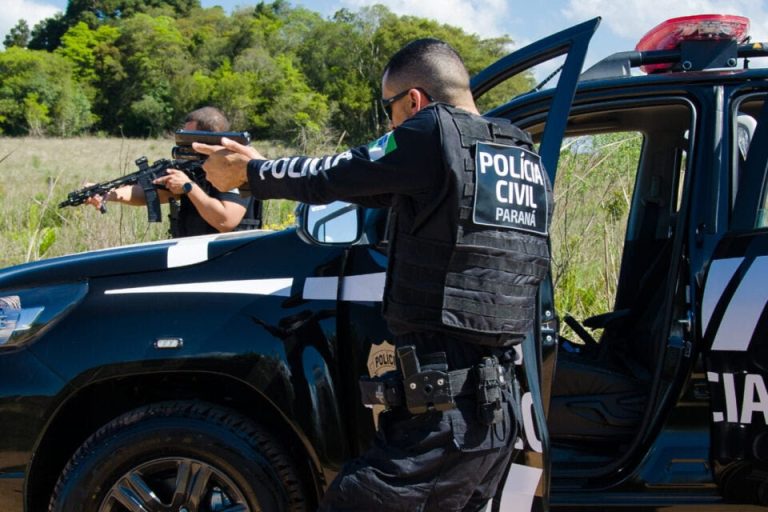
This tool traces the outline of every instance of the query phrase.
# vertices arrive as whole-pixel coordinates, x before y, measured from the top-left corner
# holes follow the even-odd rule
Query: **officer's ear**
[[[423,92],[417,88],[413,88],[409,90],[410,110],[410,116],[414,115],[429,104],[431,102],[429,100]]]

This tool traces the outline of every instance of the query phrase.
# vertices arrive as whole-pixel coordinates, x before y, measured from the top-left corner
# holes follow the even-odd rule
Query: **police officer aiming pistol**
[[[260,199],[285,198],[317,205],[342,200],[370,207],[391,207],[390,249],[382,312],[394,337],[399,369],[378,381],[360,381],[364,403],[386,405],[389,409],[381,414],[375,444],[359,457],[346,463],[325,494],[320,510],[432,510],[436,511],[481,510],[495,493],[512,455],[518,432],[519,390],[514,375],[514,347],[533,326],[536,291],[549,268],[548,227],[552,205],[551,185],[532,149],[531,137],[507,121],[480,117],[469,87],[469,77],[461,58],[448,44],[434,39],[420,39],[405,46],[390,59],[382,78],[382,102],[393,130],[371,144],[325,158],[298,157],[267,160],[254,149],[226,140],[223,147],[195,145],[195,150],[210,155],[204,166],[209,181],[224,191],[248,181],[254,196]]]

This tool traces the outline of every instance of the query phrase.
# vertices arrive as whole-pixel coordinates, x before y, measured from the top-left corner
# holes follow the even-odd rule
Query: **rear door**
[[[519,352],[518,371],[523,389],[523,434],[518,443],[523,452],[508,468],[501,494],[494,500],[491,509],[497,511],[547,510],[549,489],[549,444],[546,426],[546,411],[548,407],[555,364],[557,344],[553,289],[549,278],[539,289],[539,306],[537,310],[537,329],[526,338]],[[558,74],[557,87],[553,95],[539,149],[543,164],[554,186],[561,145],[571,106],[590,40],[600,22],[600,18],[595,18],[538,41],[501,59],[473,77],[471,86],[476,99],[504,81],[537,66],[560,59],[565,59],[545,81]]]
[[[753,90],[736,99],[730,111],[732,156],[730,174],[732,213],[727,230],[717,246],[705,278],[700,310],[701,333],[703,337],[704,357],[711,397],[712,468],[725,498],[740,503],[759,501],[768,504],[768,482],[764,476],[768,466],[768,390],[766,384],[768,372],[768,229],[766,172],[768,168],[768,144],[755,142],[768,140],[768,103],[765,90],[756,94]]]

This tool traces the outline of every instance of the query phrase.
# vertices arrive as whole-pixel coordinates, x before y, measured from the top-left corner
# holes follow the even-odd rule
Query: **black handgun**
[[[251,135],[247,132],[216,132],[193,130],[179,130],[175,132],[175,146],[172,151],[173,159],[201,161],[206,159],[206,155],[195,152],[192,146],[193,142],[203,143],[209,145],[221,145],[221,139],[225,137],[235,141],[243,145],[249,145],[251,141]]]

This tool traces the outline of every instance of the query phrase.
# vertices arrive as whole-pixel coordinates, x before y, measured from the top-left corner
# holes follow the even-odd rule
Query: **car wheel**
[[[305,511],[308,507],[301,482],[290,459],[277,441],[247,418],[233,411],[199,402],[166,402],[142,407],[116,418],[88,438],[66,465],[54,489],[49,508],[50,512],[156,512],[167,511],[212,512]]]

